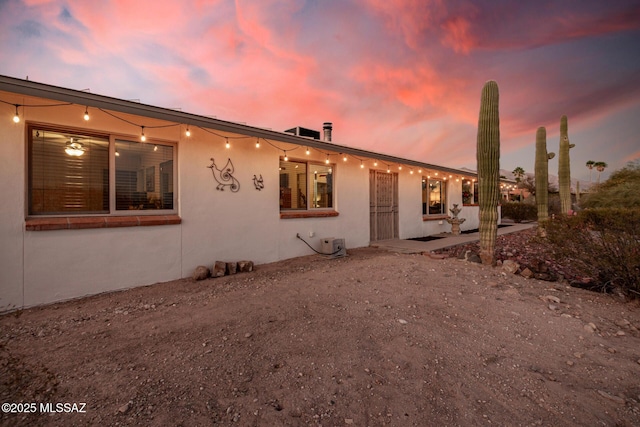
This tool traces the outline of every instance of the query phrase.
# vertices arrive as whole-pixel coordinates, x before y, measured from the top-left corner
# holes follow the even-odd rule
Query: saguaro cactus
[[[575,146],[575,144],[569,144],[568,131],[567,115],[561,117],[559,150],[558,169],[559,191],[561,206],[561,213],[566,214],[571,210],[571,190],[570,163],[569,150]]]
[[[546,127],[538,127],[536,134],[535,175],[537,214],[538,222],[540,223],[548,219],[548,160],[553,159],[556,153],[548,153],[546,145]]]
[[[478,125],[477,144],[477,153],[478,189],[480,249],[480,257],[484,265],[495,265],[495,244],[497,232],[499,193],[499,168],[500,146],[499,113],[499,95],[498,86],[495,81],[487,81],[482,90],[481,102]]]

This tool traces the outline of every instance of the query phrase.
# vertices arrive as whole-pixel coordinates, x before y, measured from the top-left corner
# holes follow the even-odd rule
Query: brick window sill
[[[177,215],[147,215],[143,216],[103,216],[69,217],[37,218],[28,218],[25,222],[25,227],[27,231],[42,231],[53,230],[76,229],[110,228],[125,227],[148,226],[173,225],[181,223],[181,218]]]
[[[434,221],[438,220],[438,221],[447,219],[450,216],[443,214],[441,215],[423,215],[422,220],[425,221]]]
[[[280,212],[280,219],[308,218],[318,218],[335,217],[339,215],[338,211],[300,211],[296,212]]]

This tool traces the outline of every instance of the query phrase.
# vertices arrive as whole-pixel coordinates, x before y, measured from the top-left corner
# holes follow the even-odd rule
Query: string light
[[[329,154],[327,154],[325,162],[327,164],[329,164]]]
[[[230,148],[230,144],[228,139],[226,136],[226,143],[225,145],[228,150]]]
[[[402,170],[402,166],[400,164],[398,167],[399,170]]]
[[[413,174],[414,173],[412,168],[411,170],[410,168],[410,174]]]
[[[387,165],[387,173],[390,173],[391,172],[390,169],[389,165]]]
[[[142,142],[145,142],[146,141],[146,137],[144,131],[144,126],[141,126],[141,136],[140,138]]]
[[[422,169],[418,169],[418,173],[422,173]]]
[[[87,108],[86,106],[84,115],[83,117],[85,121],[88,121],[90,117],[88,111],[88,106]]]
[[[360,168],[363,169],[364,167],[363,161],[361,159],[361,163]]]
[[[188,126],[187,127],[185,133],[186,136],[189,137],[191,136],[191,132]]]
[[[306,155],[310,155],[310,150],[307,146],[306,151]]]
[[[343,158],[343,161],[346,162],[347,160],[347,158],[346,153]]]
[[[18,123],[20,122],[20,118],[18,113],[18,109],[19,105],[17,104],[15,105],[16,109],[15,114],[13,118],[14,123]]]
[[[260,144],[259,137],[256,141],[256,145],[255,143],[256,148],[260,148]]]
[[[156,152],[157,152],[158,148],[157,144],[156,146],[155,144],[153,151]]]
[[[374,160],[374,166],[377,167],[378,165],[378,164],[377,160]]]
[[[288,161],[288,157],[286,151],[284,151],[284,160],[285,162]]]

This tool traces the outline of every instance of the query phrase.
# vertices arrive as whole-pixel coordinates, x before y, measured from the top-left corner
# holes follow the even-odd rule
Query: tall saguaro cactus
[[[487,81],[484,86],[482,92],[478,125],[477,144],[477,166],[479,186],[478,202],[479,210],[480,257],[484,265],[495,265],[495,243],[497,235],[497,230],[499,194],[499,168],[500,146],[499,113],[499,95],[498,86],[495,81]]]
[[[540,223],[548,219],[548,160],[553,159],[556,153],[548,153],[546,145],[546,127],[538,127],[536,134],[535,171],[536,198],[538,223]]]
[[[558,169],[559,191],[561,207],[561,213],[566,214],[571,210],[571,192],[570,163],[569,150],[575,146],[575,144],[569,144],[568,131],[567,115],[561,117],[559,150]]]

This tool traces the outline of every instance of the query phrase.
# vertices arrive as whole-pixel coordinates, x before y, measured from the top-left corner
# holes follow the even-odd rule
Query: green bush
[[[581,210],[576,216],[561,216],[551,219],[542,225],[545,231],[544,241],[548,249],[560,264],[580,272],[594,282],[592,287],[605,291],[618,290],[624,294],[636,298],[640,297],[640,209],[601,208]]]
[[[501,214],[502,217],[511,218],[514,222],[519,223],[526,220],[530,220],[535,221],[537,218],[537,206],[527,203],[513,202],[502,203]]]
[[[640,208],[640,161],[635,161],[628,164],[623,168],[612,173],[608,180],[601,184],[594,187],[592,192],[586,196],[584,201],[580,205],[585,208],[602,208],[606,207],[617,208]]]

